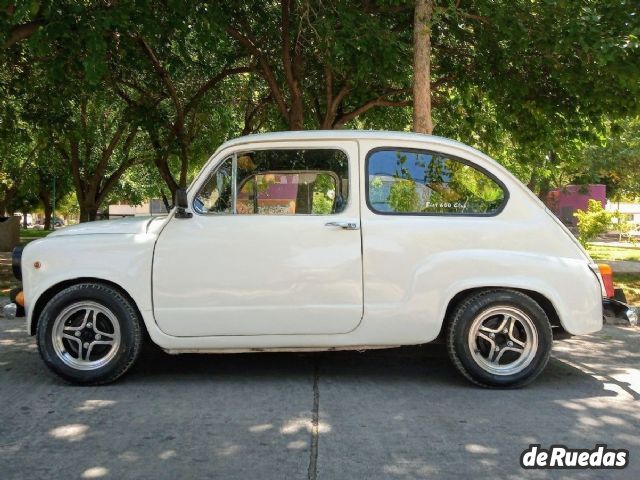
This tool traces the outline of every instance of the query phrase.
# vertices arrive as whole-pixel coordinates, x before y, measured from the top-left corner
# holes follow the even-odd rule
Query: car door
[[[172,336],[327,334],[347,333],[360,323],[363,312],[363,296],[358,173],[358,151],[356,142],[316,142],[301,149],[288,143],[260,145],[218,156],[189,191],[193,218],[172,218],[161,233],[155,247],[153,273],[153,299],[155,319],[161,330]]]

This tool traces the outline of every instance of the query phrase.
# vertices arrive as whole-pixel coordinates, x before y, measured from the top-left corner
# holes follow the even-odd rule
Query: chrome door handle
[[[333,222],[329,222],[325,224],[325,226],[330,227],[336,227],[347,230],[358,230],[359,226],[357,222],[349,221],[335,221]]]

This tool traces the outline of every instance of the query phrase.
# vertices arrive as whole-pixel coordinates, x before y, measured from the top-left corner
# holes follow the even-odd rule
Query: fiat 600
[[[24,282],[19,296],[29,333],[35,336],[44,363],[59,376],[78,384],[103,384],[117,379],[133,365],[146,338],[169,353],[222,353],[263,351],[302,351],[382,348],[420,344],[443,338],[454,366],[466,378],[482,386],[523,386],[545,369],[555,332],[571,335],[587,334],[601,329],[604,286],[598,267],[564,226],[521,182],[488,156],[461,143],[433,136],[393,132],[317,131],[253,135],[226,142],[214,154],[188,189],[176,192],[175,206],[167,216],[94,222],[63,228],[14,252],[14,271]]]

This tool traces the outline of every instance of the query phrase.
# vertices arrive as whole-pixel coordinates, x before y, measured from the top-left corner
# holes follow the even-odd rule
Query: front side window
[[[367,188],[368,202],[372,210],[379,213],[396,214],[445,214],[454,215],[495,214],[502,208],[506,195],[503,187],[483,172],[458,159],[442,154],[431,152],[395,149],[380,149],[371,153],[367,160]]]
[[[227,214],[232,213],[232,188],[233,166],[233,157],[229,157],[220,164],[210,176],[201,189],[196,197],[193,205],[196,212],[201,214],[208,213]]]
[[[199,213],[224,213],[270,215],[327,215],[342,212],[346,206],[349,194],[348,157],[343,151],[332,149],[316,149],[302,150],[282,149],[280,150],[265,150],[240,153],[224,161],[207,180],[196,197],[193,208]]]

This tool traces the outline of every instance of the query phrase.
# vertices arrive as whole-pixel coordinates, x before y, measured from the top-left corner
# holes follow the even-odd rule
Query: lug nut
[[[506,328],[504,329],[503,329],[502,333],[506,334],[507,332],[508,334],[508,330]]]
[[[84,346],[85,349],[88,349],[89,345],[88,341],[87,343],[86,341],[83,346]]]
[[[88,323],[87,324],[87,328],[92,328],[92,323],[90,322]]]
[[[507,344],[508,347],[512,347],[513,346],[513,342],[512,341],[508,341]]]
[[[100,340],[101,339],[101,335],[100,334],[96,334],[95,337],[96,340]]]
[[[76,331],[74,335],[77,337],[80,337],[81,336],[81,332],[80,331]]]
[[[489,336],[489,337],[493,339],[494,337],[495,339],[495,335],[494,333],[490,333]]]

